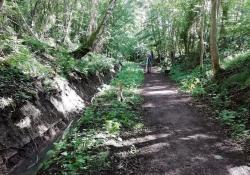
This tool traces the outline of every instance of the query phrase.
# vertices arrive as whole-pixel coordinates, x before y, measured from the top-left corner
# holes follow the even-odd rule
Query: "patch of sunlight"
[[[187,98],[183,98],[175,100],[170,100],[170,104],[175,104],[181,102],[188,102],[192,100],[192,98],[190,97],[185,97]]]
[[[206,162],[208,159],[204,157],[198,156],[196,156],[191,159],[192,161],[193,162],[198,162],[196,161],[202,162]]]
[[[56,90],[57,88],[60,93],[60,97],[51,97],[51,103],[55,106],[58,111],[64,113],[62,114],[66,115],[73,112],[78,112],[82,110],[85,106],[83,99],[69,86],[69,84],[66,79],[64,79],[60,77],[56,77],[55,80],[54,85],[53,85]]]
[[[53,137],[57,135],[57,132],[53,127],[50,131],[50,135]]]
[[[161,150],[164,148],[165,150],[165,147],[170,147],[170,144],[165,142],[159,142],[161,143],[157,143],[149,145],[145,145],[145,146],[140,152],[141,154],[145,154],[150,153],[150,154],[159,152]]]
[[[148,87],[144,89],[156,90],[165,89],[166,89],[166,86],[154,86],[152,87]]]
[[[223,160],[224,158],[220,155],[213,155],[214,158],[218,160]]]
[[[180,138],[180,140],[189,140],[196,139],[194,140],[201,139],[214,139],[218,138],[214,136],[210,136],[205,134],[197,134],[193,135],[185,137]]]
[[[228,171],[230,175],[249,175],[250,173],[250,167],[248,166],[240,166],[236,167],[228,168]]]
[[[156,91],[146,92],[145,95],[168,95],[177,94],[178,92],[178,90],[162,90],[160,91]]]
[[[127,146],[136,144],[145,142],[152,141],[163,138],[169,137],[171,134],[169,133],[167,134],[159,134],[147,135],[143,137],[136,138],[132,138],[128,140],[125,140],[123,144],[123,145]]]
[[[135,147],[137,146],[131,145],[130,149],[133,148],[136,150],[138,156],[139,155],[144,155],[149,154],[156,153],[165,148],[166,147],[170,147],[170,144],[165,142],[162,142],[153,144],[150,145],[148,144],[143,147],[141,148],[143,149],[137,148]],[[131,153],[128,151],[121,151],[117,154],[123,158],[126,158],[131,156]]]
[[[106,93],[106,91],[111,90],[112,90],[113,87],[110,85],[104,84],[100,87],[96,89],[98,89],[98,94],[97,92],[96,96],[102,95]]]
[[[152,80],[149,82],[154,82],[155,83],[163,81],[161,80]]]
[[[3,109],[8,106],[12,104],[13,103],[13,99],[11,98],[7,98],[1,97],[0,100],[0,109]]]
[[[27,104],[23,106],[20,110],[23,115],[31,118],[32,119],[38,119],[40,117],[41,113],[41,111],[34,106],[34,105],[29,102]]]
[[[22,119],[17,123],[15,125],[22,129],[24,128],[28,128],[32,126],[31,125],[32,120],[36,119],[40,119],[39,118],[41,114],[41,111],[34,106],[34,105],[29,102],[27,104],[21,107],[20,111],[25,117],[26,118]]]
[[[154,104],[149,102],[150,103],[143,104],[142,107],[156,107]]]
[[[39,125],[38,127],[38,131],[40,135],[41,135],[47,131],[48,129],[49,128],[44,125]]]
[[[30,117],[26,116],[28,117],[25,117],[25,118],[21,120],[16,124],[15,125],[22,129],[25,128],[27,128],[31,127],[31,121]]]

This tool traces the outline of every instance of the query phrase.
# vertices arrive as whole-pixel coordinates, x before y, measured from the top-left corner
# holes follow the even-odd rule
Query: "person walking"
[[[153,51],[152,51],[147,55],[146,66],[146,71],[147,73],[151,73],[152,69],[152,63],[154,58]]]

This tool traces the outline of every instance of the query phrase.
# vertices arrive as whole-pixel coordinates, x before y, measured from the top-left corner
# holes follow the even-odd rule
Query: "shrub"
[[[200,96],[206,94],[206,89],[205,91],[204,85],[206,85],[208,81],[209,82],[211,78],[211,74],[209,70],[209,66],[206,66],[202,71],[199,66],[191,71],[187,71],[183,70],[182,65],[178,65],[180,66],[174,66],[171,70],[170,72],[171,78],[178,82],[180,84],[181,88],[183,91],[191,93],[194,96]]]
[[[41,41],[35,38],[30,36],[25,36],[27,37],[24,37],[22,44],[26,45],[32,52],[47,53],[49,53],[52,49],[48,44]]]
[[[220,78],[216,80],[212,79],[212,74],[211,67],[206,64],[204,65],[204,69],[201,71],[199,67],[191,70],[191,71],[184,69],[184,64],[173,65],[170,72],[171,78],[177,81],[183,91],[191,93],[195,97],[202,97],[208,101],[214,110],[218,112],[218,114],[220,121],[231,128],[233,137],[239,137],[244,134],[249,133],[247,129],[247,120],[249,120],[249,105],[247,104],[247,100],[237,101],[242,95],[244,92],[246,95],[245,99],[248,99],[248,88],[250,85],[250,51],[238,55],[231,59],[224,62],[225,70]],[[242,106],[246,106],[245,110],[241,110]]]
[[[104,71],[110,70],[114,68],[115,60],[115,59],[107,57],[103,55],[99,54],[90,53],[90,54],[80,60],[78,65],[77,68],[80,72],[87,73],[96,74],[98,72],[106,72]]]
[[[19,48],[21,49],[17,52],[10,55],[6,61],[6,64],[15,69],[17,69],[26,74],[32,77],[47,77],[51,72],[51,68],[47,66],[47,67],[42,64],[34,58],[32,54],[25,48]]]

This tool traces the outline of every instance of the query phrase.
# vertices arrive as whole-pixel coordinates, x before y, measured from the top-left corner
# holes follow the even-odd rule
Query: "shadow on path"
[[[131,169],[121,174],[155,174],[178,175],[250,175],[250,168],[247,164],[245,157],[240,147],[235,144],[219,131],[222,129],[217,125],[208,121],[190,105],[191,101],[190,97],[179,92],[176,85],[157,70],[153,68],[153,73],[145,75],[145,84],[143,88],[142,94],[144,98],[144,102],[142,106],[144,115],[145,124],[148,129],[146,132],[139,135],[125,137],[123,146],[114,148],[114,151],[121,155],[124,159],[123,164],[130,164]],[[136,147],[137,153],[133,156],[126,154],[132,146]]]

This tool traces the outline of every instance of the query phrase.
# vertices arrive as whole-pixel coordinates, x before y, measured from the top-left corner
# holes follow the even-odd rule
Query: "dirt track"
[[[145,74],[145,84],[143,88],[144,103],[143,106],[145,124],[149,131],[137,136],[125,138],[124,143],[128,147],[134,145],[139,153],[126,164],[130,164],[131,169],[126,171],[126,174],[155,174],[178,175],[250,175],[250,168],[247,164],[245,156],[240,147],[235,144],[223,134],[221,127],[217,124],[209,120],[197,111],[196,107],[190,105],[192,98],[179,92],[177,86],[163,74],[154,69],[152,74]]]

